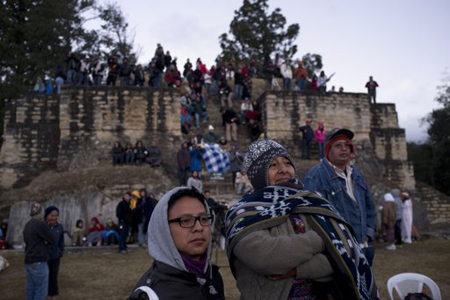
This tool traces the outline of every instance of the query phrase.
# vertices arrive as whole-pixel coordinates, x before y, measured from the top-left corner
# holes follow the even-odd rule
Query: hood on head
[[[164,263],[182,271],[187,271],[180,253],[179,252],[174,243],[170,232],[168,220],[168,203],[173,194],[183,189],[190,189],[186,187],[176,187],[165,194],[158,202],[152,214],[148,227],[148,250],[151,257],[156,260]],[[208,246],[207,251],[208,261],[209,262],[211,250],[211,242]],[[204,202],[208,215],[210,212],[207,203]],[[210,263],[205,264],[205,273]]]
[[[392,194],[390,193],[386,193],[384,196],[384,200],[387,202],[394,202],[395,200]]]
[[[391,194],[395,197],[399,197],[401,193],[402,192],[398,189],[393,189],[391,192]]]

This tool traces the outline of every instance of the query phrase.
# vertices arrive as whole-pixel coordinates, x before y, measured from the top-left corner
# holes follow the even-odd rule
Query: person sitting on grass
[[[105,230],[102,232],[104,233],[102,238],[108,246],[112,244],[118,244],[119,236],[118,231],[118,227],[113,221],[111,218],[108,218],[106,222]]]
[[[91,246],[102,245],[102,235],[105,228],[103,224],[100,223],[98,218],[94,216],[91,220],[91,224],[89,228],[89,233],[86,240],[86,245]]]
[[[73,246],[79,246],[83,245],[84,235],[84,223],[80,218],[78,221],[77,219],[76,225],[71,229],[72,245]]]
[[[183,187],[177,187],[166,193],[156,206],[155,210],[148,227],[148,248],[150,256],[154,259],[153,265],[140,279],[130,296],[127,300],[154,299],[224,299],[224,292],[223,281],[217,266],[211,264],[210,258],[211,252],[211,226],[213,219],[203,195],[196,190]]]

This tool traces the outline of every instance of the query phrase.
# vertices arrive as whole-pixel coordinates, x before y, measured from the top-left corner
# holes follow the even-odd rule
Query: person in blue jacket
[[[62,225],[58,222],[59,216],[59,209],[54,206],[50,206],[45,209],[45,213],[44,217],[50,228],[52,233],[56,240],[56,243],[48,246],[48,251],[49,257],[48,264],[49,272],[48,291],[48,295],[50,299],[55,299],[59,293],[58,281],[58,277],[60,262],[64,252],[64,229]]]
[[[362,173],[353,165],[352,161],[355,155],[355,149],[352,141],[354,134],[351,130],[347,129],[334,128],[327,135],[324,142],[325,148],[325,157],[321,162],[310,169],[306,174],[303,182],[306,188],[311,191],[316,191],[322,194],[327,200],[331,202],[345,220],[353,227],[357,239],[365,253],[370,265],[372,265],[374,254],[374,250],[372,242],[375,234],[376,214],[374,207],[373,197]]]

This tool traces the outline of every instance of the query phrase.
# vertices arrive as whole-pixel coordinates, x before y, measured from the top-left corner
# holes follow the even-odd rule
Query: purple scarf
[[[207,258],[206,251],[199,260],[195,260],[181,253],[180,254],[183,260],[185,266],[188,272],[194,273],[199,277],[201,278],[205,278],[205,275],[204,271],[207,260]]]

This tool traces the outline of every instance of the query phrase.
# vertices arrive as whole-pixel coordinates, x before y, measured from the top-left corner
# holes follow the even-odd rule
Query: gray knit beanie
[[[274,159],[281,156],[287,158],[295,170],[295,165],[292,159],[288,153],[285,148],[278,143],[272,140],[261,140],[253,142],[249,147],[244,159],[244,167],[247,171],[247,175],[249,179],[255,190],[257,190],[266,187],[268,184],[268,169]]]

